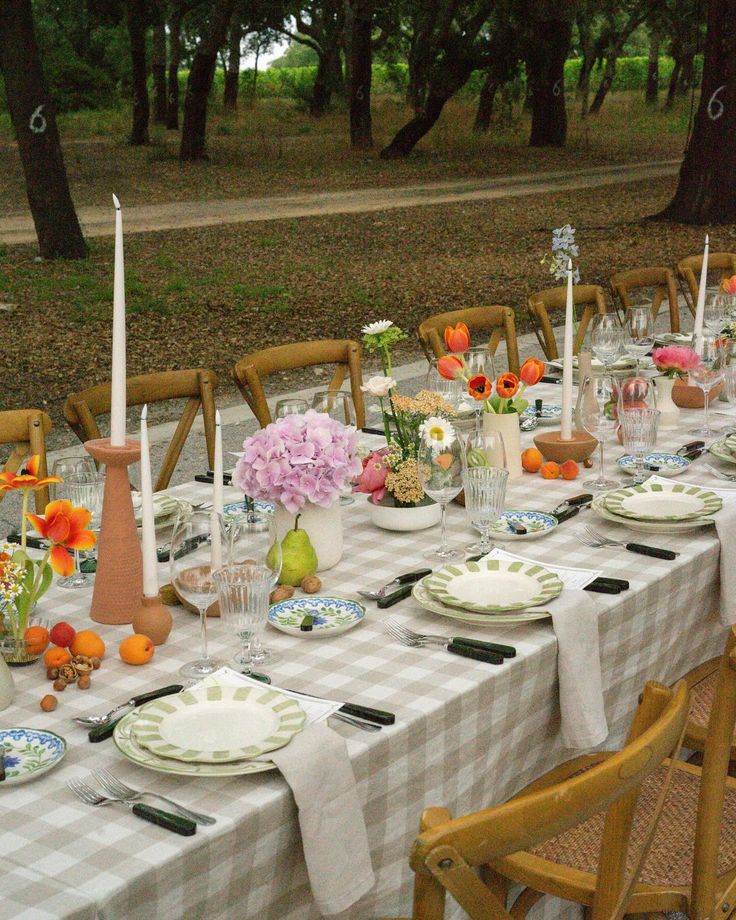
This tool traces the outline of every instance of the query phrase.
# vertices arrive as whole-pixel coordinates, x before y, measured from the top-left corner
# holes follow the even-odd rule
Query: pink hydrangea
[[[363,471],[352,491],[371,494],[371,501],[375,504],[379,503],[384,496],[386,491],[385,481],[389,471],[386,449],[373,453],[363,460]]]
[[[685,375],[700,363],[700,359],[698,355],[691,347],[671,345],[655,349],[652,353],[652,358],[658,370],[664,375],[670,377]]]
[[[291,513],[299,512],[307,501],[327,508],[335,502],[348,484],[361,473],[362,464],[357,454],[358,433],[354,428],[345,426],[324,414],[310,410],[303,415],[290,415],[275,421],[245,440],[243,456],[238,460],[233,475],[233,485],[254,499],[279,502]]]

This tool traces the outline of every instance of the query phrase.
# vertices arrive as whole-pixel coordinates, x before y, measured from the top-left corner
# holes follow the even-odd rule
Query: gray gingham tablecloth
[[[109,651],[88,692],[68,687],[53,714],[41,712],[38,701],[49,689],[40,664],[15,670],[16,702],[0,715],[0,727],[19,725],[50,728],[68,739],[68,755],[58,768],[34,782],[0,790],[0,852],[3,865],[0,900],[1,920],[184,918],[235,920],[313,920],[319,916],[309,889],[293,797],[278,772],[231,778],[172,777],[150,772],[127,762],[110,740],[93,746],[71,717],[106,710],[139,692],[175,682],[179,665],[197,655],[197,617],[177,606],[171,636],[144,668],[124,665],[115,652],[128,627],[99,627]],[[377,882],[373,890],[342,916],[351,920],[410,913],[412,883],[407,857],[423,807],[444,804],[456,815],[501,801],[572,753],[561,746],[555,636],[548,621],[502,626],[472,626],[433,616],[408,599],[384,613],[370,603],[363,624],[331,640],[307,641],[267,629],[266,640],[283,658],[269,670],[273,683],[343,700],[351,700],[396,712],[396,724],[372,735],[333,720],[332,727],[346,738],[364,812]],[[610,734],[604,746],[620,744],[645,679],[669,682],[720,651],[726,633],[717,616],[719,545],[714,528],[678,535],[636,535],[619,525],[602,522],[587,510],[541,540],[507,543],[506,548],[543,561],[602,569],[606,575],[629,578],[631,590],[617,596],[590,594],[598,616],[605,705]],[[345,554],[338,566],[323,574],[324,592],[353,596],[357,587],[372,587],[423,564],[423,553],[438,541],[438,528],[409,534],[380,531],[370,525],[365,500],[344,508]],[[94,810],[76,801],[64,783],[97,767],[107,767],[132,785],[155,789],[218,817],[215,827],[199,827],[196,836],[184,839],[137,819],[120,806]],[[389,612],[416,629],[478,637],[516,645],[518,656],[498,668],[455,656],[442,649],[408,649],[388,639],[379,622]],[[579,481],[548,481],[527,474],[509,485],[506,508],[552,509],[560,500],[583,490]],[[636,556],[620,548],[589,550],[574,537],[581,522],[593,523],[608,534],[679,550],[675,562]],[[66,619],[79,628],[89,627],[89,592],[53,588],[43,600],[38,612],[53,620]],[[462,508],[452,505],[448,514],[450,537],[462,545],[473,537]],[[229,659],[236,645],[217,620],[209,622],[212,652]],[[682,435],[667,433],[658,446],[675,447],[693,437],[685,433],[698,414],[683,413]],[[171,490],[196,502],[208,499],[210,487],[192,484]],[[696,462],[684,479],[722,486]],[[622,452],[609,445],[611,458]],[[544,396],[560,393],[550,386]]]

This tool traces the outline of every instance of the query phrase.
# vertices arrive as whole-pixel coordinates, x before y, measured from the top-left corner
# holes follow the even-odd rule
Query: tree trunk
[[[174,4],[169,24],[170,42],[170,49],[168,75],[167,110],[166,127],[170,130],[178,130],[179,92],[178,72],[181,56],[181,29],[182,11],[178,4]]]
[[[645,102],[650,105],[656,106],[658,101],[659,79],[659,62],[660,38],[658,30],[653,28],[650,34],[650,39],[647,74],[647,80],[645,98]]]
[[[681,61],[675,57],[671,77],[669,82],[667,95],[665,103],[665,109],[671,109],[674,103],[676,92],[680,77],[682,66]]]
[[[486,133],[490,128],[491,121],[495,96],[499,85],[496,79],[488,71],[480,92],[478,106],[473,127],[474,133]]]
[[[237,110],[238,89],[240,66],[242,27],[239,14],[236,12],[231,23],[230,30],[227,69],[225,75],[223,106],[232,110]]]
[[[684,96],[689,92],[694,84],[694,52],[688,52],[685,56],[682,63],[682,68],[679,80],[677,86],[677,93]]]
[[[143,145],[149,142],[148,124],[149,120],[149,103],[147,85],[146,46],[146,0],[127,0],[127,26],[129,35],[132,65],[132,126],[130,140],[131,145]]]
[[[350,130],[351,144],[352,148],[367,149],[373,147],[371,108],[373,0],[352,0],[352,13],[351,34],[349,43],[350,51]]]
[[[608,52],[606,59],[606,63],[602,79],[599,85],[589,110],[589,114],[596,114],[599,112],[615,78],[618,55],[618,49],[614,49]]]
[[[736,221],[736,146],[732,143],[736,128],[736,34],[732,27],[736,14],[736,0],[709,0],[701,95],[692,133],[680,171],[678,187],[672,202],[660,216],[665,219],[692,224],[729,223]]]
[[[188,80],[184,106],[184,117],[179,158],[183,161],[207,158],[205,147],[208,96],[212,85],[216,64],[218,50],[225,43],[228,26],[232,16],[236,0],[215,0],[206,30],[202,37],[192,62]]]
[[[154,120],[156,124],[166,124],[167,117],[166,56],[166,30],[162,7],[160,5],[157,10],[157,18],[154,24],[153,33],[151,68],[153,86]]]
[[[530,146],[565,146],[567,125],[564,88],[564,65],[569,50],[572,28],[570,21],[560,19],[535,22],[535,29],[538,39],[530,43],[527,50],[526,65],[531,94],[532,114],[532,123],[530,141]]]
[[[31,0],[0,0],[0,72],[3,76],[7,100],[25,176],[27,195],[38,239],[40,255],[45,259],[66,258],[84,258],[88,253],[70,194],[54,109],[48,96],[35,33]]]
[[[326,53],[320,53],[309,107],[310,116],[321,117],[327,110],[331,101],[332,91],[331,79],[333,75],[333,70],[331,61]]]
[[[413,24],[413,34],[407,58],[408,71],[407,102],[418,116],[423,110],[427,99],[429,80],[429,74],[431,67],[431,41],[430,37],[434,20],[432,4],[420,5]]]

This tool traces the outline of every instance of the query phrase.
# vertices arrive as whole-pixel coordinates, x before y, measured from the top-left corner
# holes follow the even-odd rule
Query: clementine
[[[150,638],[141,634],[135,634],[128,637],[121,642],[119,648],[119,654],[123,661],[132,665],[141,665],[147,663],[153,656],[155,648],[154,644]]]
[[[537,473],[540,469],[544,461],[542,453],[536,447],[530,447],[523,451],[521,457],[522,466],[525,471],[532,473]]]
[[[72,655],[85,655],[89,657],[96,657],[101,658],[104,656],[106,647],[104,642],[100,636],[95,632],[91,630],[85,630],[77,632],[70,647]]]
[[[44,654],[43,659],[44,663],[47,668],[59,668],[71,661],[71,656],[69,652],[66,648],[55,646],[47,650]]]
[[[27,628],[24,634],[24,639],[26,643],[26,648],[29,654],[33,654],[40,655],[48,646],[50,639],[48,630],[42,626],[37,625]]]
[[[548,479],[557,479],[560,475],[560,467],[555,461],[547,461],[540,467],[540,471],[543,478]]]
[[[572,480],[578,477],[580,469],[579,465],[572,459],[567,459],[560,465],[560,473],[563,479],[568,480]]]

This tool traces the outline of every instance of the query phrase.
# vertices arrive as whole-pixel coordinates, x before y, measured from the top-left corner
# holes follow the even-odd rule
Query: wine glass
[[[201,657],[182,666],[179,673],[186,677],[198,679],[212,673],[222,665],[208,654],[207,639],[207,609],[218,596],[213,574],[213,567],[220,568],[217,558],[213,559],[212,535],[220,541],[220,546],[226,546],[227,536],[221,515],[211,511],[180,511],[174,526],[170,549],[170,572],[172,584],[178,595],[198,610],[200,617]]]
[[[726,361],[726,353],[720,339],[711,335],[704,335],[695,343],[694,348],[700,359],[700,363],[694,368],[689,371],[689,377],[704,392],[704,405],[703,428],[693,429],[689,432],[704,437],[708,437],[718,434],[718,430],[710,427],[709,422],[709,392],[722,381],[724,377]]]
[[[624,334],[617,317],[613,314],[606,313],[602,314],[598,313],[594,317],[591,324],[591,346],[594,356],[605,366],[606,372],[619,356],[624,342]]]
[[[592,436],[598,438],[600,454],[598,478],[583,482],[583,488],[605,490],[617,487],[619,483],[615,480],[605,478],[604,470],[604,442],[606,434],[614,431],[617,425],[617,406],[615,394],[615,378],[609,374],[586,376],[579,389],[576,411],[576,417],[579,425]]]
[[[49,495],[50,501],[59,500],[69,498],[65,484],[66,480],[73,475],[80,473],[97,473],[97,468],[91,457],[87,456],[85,457],[75,457],[56,460],[53,466],[52,476],[61,478],[64,481],[60,483],[51,483],[49,486]]]
[[[276,403],[274,411],[274,419],[282,418],[291,415],[300,415],[306,413],[309,407],[306,400],[298,398],[279,399]]]
[[[638,376],[640,359],[647,355],[653,347],[655,339],[654,326],[654,320],[651,308],[647,306],[632,306],[627,310],[625,318],[625,327],[626,337],[624,341],[624,348],[627,354],[636,360],[636,372]]]
[[[467,548],[467,552],[477,554],[486,554],[494,548],[490,536],[491,528],[501,515],[504,505],[508,471],[492,467],[473,467],[463,470],[463,482],[466,512],[473,527],[479,531],[481,539]]]
[[[466,386],[465,381],[461,378],[449,380],[442,376],[437,369],[437,358],[430,363],[427,373],[425,383],[425,390],[439,394],[454,410],[467,409],[464,396]]]
[[[487,346],[469,348],[463,355],[466,365],[466,372],[469,379],[482,374],[491,380],[495,379],[495,368],[492,356]],[[480,430],[480,424],[482,409],[482,403],[471,396],[466,387],[461,389],[460,398],[465,403],[465,407],[475,411],[476,431]]]
[[[464,454],[463,459],[465,469],[471,469],[477,467],[492,467],[506,469],[506,459],[505,446],[500,432],[488,429],[480,428],[473,430],[466,435],[464,443]]]
[[[241,651],[232,659],[242,673],[253,674],[255,666],[263,662],[264,658],[256,653],[262,649],[261,638],[267,620],[269,595],[273,585],[273,572],[268,566],[249,563],[238,563],[224,566],[213,573],[223,625],[237,635],[241,642]]]
[[[462,444],[453,426],[445,419],[435,417],[425,420],[420,429],[421,437],[417,462],[419,480],[426,494],[441,506],[441,541],[438,549],[425,554],[428,558],[432,558],[447,562],[461,557],[461,552],[447,545],[446,534],[446,512],[447,504],[458,495],[462,488]]]
[[[104,476],[98,472],[93,460],[88,457],[59,460],[54,464],[53,475],[61,477],[64,481],[60,483],[52,483],[50,487],[53,491],[53,500],[70,500],[74,506],[87,508],[91,514],[90,529],[99,531],[104,483]],[[92,576],[82,570],[80,563],[80,551],[73,550],[75,569],[71,575],[58,578],[56,583],[58,587],[72,589],[87,587],[93,583]]]
[[[636,471],[633,482],[637,484],[644,482],[647,477],[644,467],[644,456],[653,450],[656,444],[658,421],[660,413],[656,409],[646,408],[626,408],[618,413],[623,435],[623,445],[627,453],[635,457]]]
[[[640,376],[616,379],[617,403],[618,412],[628,409],[637,408],[656,408],[656,392],[653,382],[649,378]]]
[[[318,391],[313,398],[312,407],[315,411],[329,415],[332,419],[339,422],[347,427],[357,428],[357,415],[351,394],[341,391]],[[352,493],[352,483],[347,482],[339,500],[342,506],[353,504],[355,499]]]
[[[721,334],[729,319],[730,307],[729,298],[719,288],[714,291],[708,291],[705,301],[703,316],[703,324],[710,334],[717,336]]]

